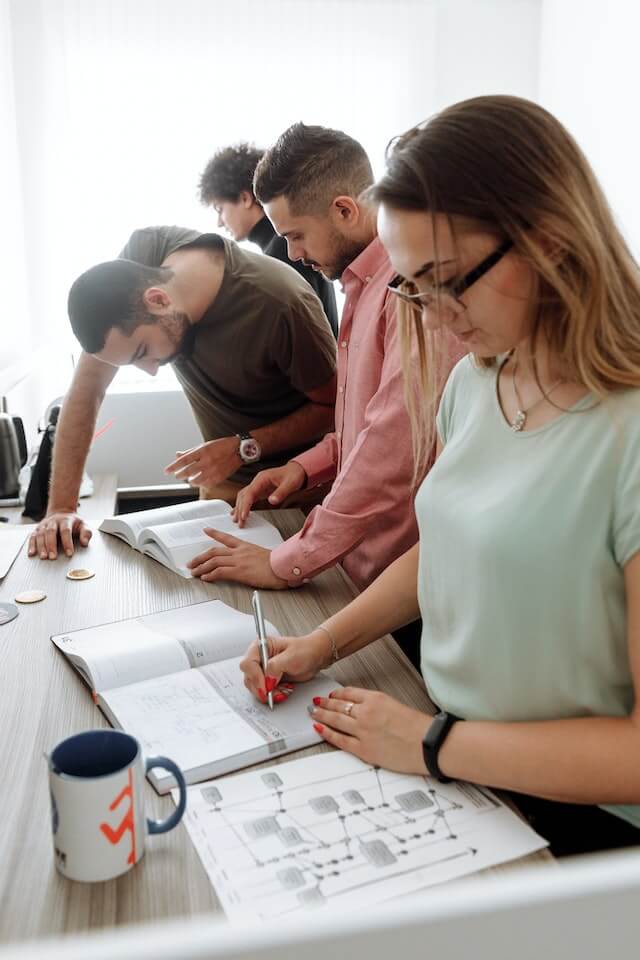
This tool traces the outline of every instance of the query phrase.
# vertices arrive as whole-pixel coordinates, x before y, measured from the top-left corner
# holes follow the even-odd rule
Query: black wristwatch
[[[444,710],[435,715],[423,740],[422,746],[425,764],[430,775],[439,781],[444,783],[451,782],[451,778],[445,776],[440,769],[438,762],[439,752],[454,723],[462,719]]]

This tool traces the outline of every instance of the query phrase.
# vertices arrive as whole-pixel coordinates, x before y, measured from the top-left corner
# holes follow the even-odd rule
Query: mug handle
[[[176,810],[164,820],[153,820],[147,817],[147,827],[149,834],[160,834],[171,830],[180,822],[186,808],[187,794],[187,789],[184,777],[181,771],[173,761],[165,757],[158,756],[145,758],[145,775],[154,767],[163,768],[173,775],[177,783],[180,795]]]

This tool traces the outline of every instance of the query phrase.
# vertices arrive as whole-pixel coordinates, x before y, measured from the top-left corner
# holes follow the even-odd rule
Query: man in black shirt
[[[333,286],[319,271],[299,260],[289,260],[286,240],[277,234],[254,195],[252,184],[255,169],[264,152],[245,143],[220,149],[209,161],[200,179],[200,201],[207,206],[212,206],[218,215],[218,226],[226,229],[236,242],[248,240],[258,245],[263,253],[290,265],[307,280],[319,298],[334,335],[337,336],[338,324],[336,301]]]

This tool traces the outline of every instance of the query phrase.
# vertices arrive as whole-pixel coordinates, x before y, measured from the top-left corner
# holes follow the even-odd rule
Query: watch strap
[[[435,715],[423,740],[422,746],[425,764],[430,775],[439,781],[444,783],[451,782],[451,778],[444,775],[440,769],[438,759],[439,752],[453,725],[461,719],[452,713],[442,711]]]

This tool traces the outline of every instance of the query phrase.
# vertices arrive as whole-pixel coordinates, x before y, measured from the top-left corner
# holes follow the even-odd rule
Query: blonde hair
[[[600,399],[617,390],[640,387],[640,272],[615,222],[603,192],[585,156],[561,123],[539,105],[513,96],[485,96],[455,104],[392,142],[387,153],[388,171],[370,192],[372,199],[391,208],[446,214],[455,237],[455,218],[474,221],[485,230],[513,242],[513,252],[529,263],[535,278],[532,348],[541,332],[561,362],[568,378],[581,383]],[[434,416],[444,365],[441,333],[425,332],[419,315],[406,304],[397,304],[408,408],[411,420],[417,473],[424,473],[435,439]],[[479,366],[492,367],[497,358],[475,358]]]

